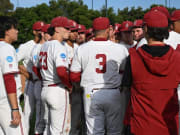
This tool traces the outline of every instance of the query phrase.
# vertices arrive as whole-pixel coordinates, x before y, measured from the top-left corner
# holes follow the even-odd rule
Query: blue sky
[[[122,9],[126,7],[130,7],[134,6],[136,9],[139,5],[140,6],[144,9],[148,8],[153,4],[160,4],[165,5],[165,1],[167,1],[167,6],[170,7],[174,7],[178,9],[180,9],[180,0],[106,0],[109,2],[107,2],[108,7],[113,7],[116,12],[118,8]],[[16,9],[17,6],[22,7],[30,7],[38,5],[36,4],[47,3],[48,5],[49,1],[49,0],[10,0],[14,5]],[[93,0],[94,4],[93,5],[94,9],[100,10],[101,9],[104,4],[105,6],[105,0]],[[88,5],[88,8],[92,8],[92,0],[83,0],[84,4]]]

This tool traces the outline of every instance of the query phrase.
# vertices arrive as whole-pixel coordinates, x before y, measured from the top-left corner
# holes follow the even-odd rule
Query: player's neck
[[[52,36],[52,40],[58,40],[60,42],[64,41],[63,40],[63,38],[57,34],[55,34]]]
[[[148,45],[151,45],[149,46],[154,45],[164,45],[164,43],[160,41],[154,41],[153,39],[149,39],[148,41]]]
[[[39,37],[35,36],[34,41],[36,43],[40,42],[39,41]]]
[[[44,44],[45,40],[43,39],[38,43],[43,44]]]
[[[67,40],[67,44],[73,48],[74,46],[73,42],[72,42],[69,40]]]
[[[0,41],[4,41],[4,39],[2,38],[0,38]]]
[[[4,39],[5,42],[11,44],[13,42],[10,38],[6,37]]]

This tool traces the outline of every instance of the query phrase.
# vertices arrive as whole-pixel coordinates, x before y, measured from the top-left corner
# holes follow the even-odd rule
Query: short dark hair
[[[100,34],[105,32],[106,30],[107,29],[103,30],[94,30],[95,37],[96,36]]]
[[[53,36],[55,32],[55,27],[49,27],[47,31],[47,33],[51,36]]]
[[[5,32],[13,27],[16,28],[17,28],[17,20],[15,18],[7,16],[0,16],[0,38],[5,38]]]
[[[157,41],[163,41],[164,39],[168,39],[169,35],[169,29],[168,31],[169,28],[168,27],[160,28],[151,27],[147,27],[147,34],[149,38],[152,38]]]

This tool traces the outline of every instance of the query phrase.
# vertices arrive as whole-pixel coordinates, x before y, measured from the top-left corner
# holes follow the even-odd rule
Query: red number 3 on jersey
[[[99,73],[105,73],[106,71],[106,55],[104,54],[97,54],[96,57],[96,59],[100,59],[101,57],[102,61],[98,63],[100,64],[98,65],[102,66],[101,70],[100,68],[96,68],[96,72]]]
[[[40,58],[39,61],[40,69],[48,70],[46,69],[48,69],[47,62],[47,52],[40,52],[39,57]]]

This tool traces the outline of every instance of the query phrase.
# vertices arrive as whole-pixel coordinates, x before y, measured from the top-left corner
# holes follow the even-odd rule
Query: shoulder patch
[[[13,62],[13,57],[11,56],[7,56],[6,58],[7,62]]]
[[[61,53],[60,56],[61,58],[65,59],[66,58],[66,54],[65,53]]]
[[[20,52],[19,51],[18,47],[16,50],[16,53]]]
[[[33,59],[34,58],[35,61],[37,59],[37,55],[34,55]]]

